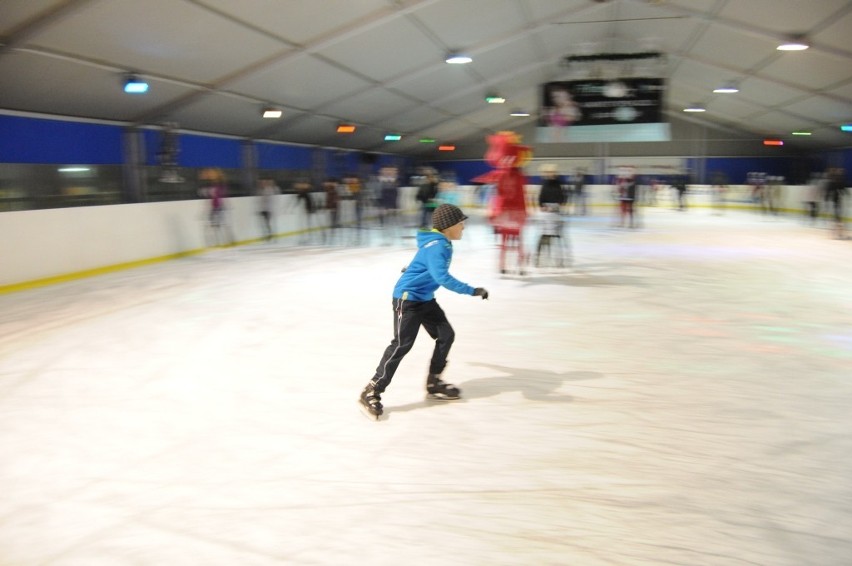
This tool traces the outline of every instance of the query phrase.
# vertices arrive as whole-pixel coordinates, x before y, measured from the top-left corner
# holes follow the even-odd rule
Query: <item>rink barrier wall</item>
[[[0,223],[0,294],[85,278],[203,253],[217,247],[209,239],[207,220],[209,203],[204,200],[194,200],[5,212]],[[233,245],[246,245],[262,242],[262,234],[257,197],[227,198],[226,219],[233,233]],[[278,238],[303,234],[306,230],[302,211],[294,194],[275,196],[275,227]],[[441,200],[469,208],[484,208],[483,187],[459,186],[438,195]],[[784,186],[777,206],[780,213],[804,215],[806,186]],[[751,188],[744,185],[730,187],[725,208],[729,210],[758,210],[758,205],[750,201]],[[593,210],[615,207],[611,185],[587,186],[587,204]],[[692,186],[688,198],[688,208],[709,208],[713,206],[709,186]],[[402,187],[401,192],[401,208],[412,216],[417,212],[416,187]],[[658,192],[658,207],[674,206],[676,198],[667,188]],[[328,214],[322,211],[314,214],[312,230],[322,230],[328,228]],[[341,201],[341,221],[345,224],[354,217],[352,201]],[[527,191],[529,204],[537,203],[539,185],[529,185]],[[322,193],[313,193],[318,200],[323,201]],[[849,221],[848,198],[845,219]]]
[[[199,254],[222,246],[213,242],[208,223],[209,202],[205,200],[192,200],[3,212],[0,224],[0,294],[60,283]],[[233,235],[231,246],[247,245],[262,242],[263,237],[257,197],[226,198],[225,220]],[[275,222],[274,228],[278,239],[306,233],[303,209],[294,193],[274,197]],[[416,211],[416,187],[402,187],[400,191],[400,201],[405,210]],[[311,231],[325,230],[329,223],[327,211],[321,210],[312,216]],[[343,223],[354,217],[354,202],[341,200],[341,215]],[[324,194],[312,192],[312,198],[319,207],[324,206]]]

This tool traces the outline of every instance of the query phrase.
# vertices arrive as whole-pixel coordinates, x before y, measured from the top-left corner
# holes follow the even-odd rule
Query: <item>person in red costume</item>
[[[488,183],[496,185],[496,193],[491,202],[488,217],[500,239],[500,253],[499,268],[502,273],[506,273],[506,251],[513,250],[517,252],[518,270],[523,275],[526,258],[522,243],[522,232],[527,218],[525,190],[526,180],[521,168],[530,160],[531,152],[530,147],[520,144],[520,137],[513,132],[503,131],[487,137],[488,147],[484,159],[494,170],[473,179],[474,182]]]

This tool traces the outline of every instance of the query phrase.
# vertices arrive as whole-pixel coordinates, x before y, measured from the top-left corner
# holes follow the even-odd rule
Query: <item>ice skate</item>
[[[427,388],[427,399],[440,400],[455,400],[460,399],[460,392],[459,388],[451,384],[446,383],[441,379],[439,375],[433,374],[428,375],[426,390]]]
[[[367,417],[378,421],[383,413],[383,407],[381,400],[380,393],[376,392],[372,383],[367,385],[360,395],[359,400],[359,404]]]

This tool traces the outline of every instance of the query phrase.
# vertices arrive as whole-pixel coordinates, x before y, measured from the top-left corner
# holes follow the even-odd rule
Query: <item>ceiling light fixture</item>
[[[783,146],[784,144],[783,140],[777,139],[766,139],[763,141],[763,145],[768,146]]]
[[[698,104],[693,104],[683,109],[684,112],[692,112],[696,113],[701,112],[705,112],[706,110],[702,105]]]
[[[798,130],[796,131],[791,132],[792,135],[797,136],[811,136],[813,132],[801,130]]]
[[[436,141],[435,139],[431,138],[420,138],[419,141],[419,143],[435,143]]]
[[[449,64],[467,64],[472,62],[472,58],[467,55],[455,52],[451,52],[446,56],[445,62]]]
[[[494,93],[489,93],[491,94],[486,95],[485,99],[487,103],[492,104],[502,104],[506,102],[506,99]]]
[[[456,148],[456,146],[451,144],[443,144],[438,147],[439,152],[440,151],[454,151]]]
[[[383,137],[385,141],[400,141],[402,137],[400,134],[387,134]]]
[[[840,126],[841,131],[848,132],[852,132],[852,124],[844,124]]]
[[[277,119],[282,117],[283,112],[280,108],[268,105],[263,107],[262,112],[262,117],[269,119]]]
[[[804,38],[802,35],[795,35],[777,46],[776,49],[782,51],[800,51],[808,49],[810,45]]]
[[[124,88],[124,93],[137,94],[147,93],[149,86],[147,82],[136,75],[131,73],[125,75]]]
[[[735,93],[739,92],[739,90],[735,83],[731,82],[724,85],[713,90],[714,93]]]
[[[339,124],[337,127],[337,133],[354,133],[356,129],[356,126],[352,124]]]
[[[513,109],[510,114],[510,116],[517,117],[526,117],[530,116],[530,113],[522,109]]]

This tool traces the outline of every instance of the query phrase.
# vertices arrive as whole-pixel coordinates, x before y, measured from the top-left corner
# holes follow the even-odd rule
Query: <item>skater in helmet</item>
[[[434,399],[452,400],[461,398],[459,389],[441,379],[455,335],[443,311],[434,298],[435,291],[441,286],[458,293],[488,299],[488,292],[482,287],[475,288],[454,278],[449,272],[453,250],[451,241],[461,239],[466,217],[458,207],[450,204],[441,204],[432,214],[433,230],[420,230],[417,234],[418,251],[395,285],[393,293],[394,329],[393,339],[385,351],[373,377],[360,395],[360,402],[368,413],[377,419],[383,412],[381,395],[390,383],[401,361],[413,346],[421,325],[436,342],[431,360],[426,384],[427,396]]]

